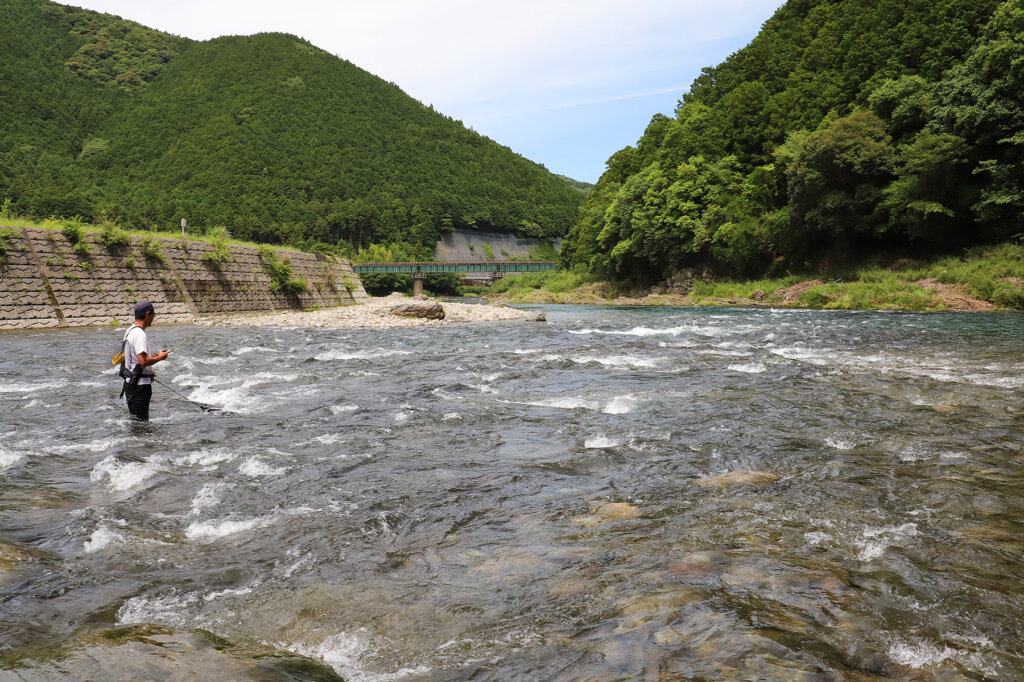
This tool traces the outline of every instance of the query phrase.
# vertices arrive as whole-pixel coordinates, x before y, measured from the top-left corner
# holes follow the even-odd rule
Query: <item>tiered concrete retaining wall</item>
[[[520,238],[510,234],[479,232],[464,230],[455,230],[442,234],[434,250],[434,257],[441,261],[459,261],[482,260],[486,258],[484,246],[490,247],[497,260],[508,260],[512,258],[526,259],[530,257],[530,249],[540,245],[545,242],[551,242],[554,249],[561,249],[562,238],[547,240],[528,238]]]
[[[7,251],[0,265],[0,330],[130,323],[134,301],[150,300],[157,306],[160,319],[166,322],[188,322],[201,315],[329,307],[350,304],[366,296],[360,280],[347,261],[310,253],[276,252],[279,259],[290,262],[294,278],[305,281],[307,293],[292,295],[271,291],[271,280],[255,247],[230,246],[231,261],[222,263],[219,270],[201,256],[212,248],[208,243],[154,238],[167,263],[143,254],[143,238],[134,237],[130,246],[107,249],[88,234],[89,254],[80,254],[60,231],[32,228],[8,228],[19,235],[7,240]]]

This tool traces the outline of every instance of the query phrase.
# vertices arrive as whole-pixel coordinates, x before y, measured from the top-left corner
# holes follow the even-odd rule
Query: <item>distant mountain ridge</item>
[[[234,236],[262,241],[391,242],[434,243],[440,233],[454,228],[481,229],[541,238],[564,235],[574,220],[583,196],[547,170],[414,100],[398,88],[294,36],[278,34],[217,38],[203,43],[173,36],[114,17],[40,0],[6,0],[0,8],[0,40],[13,49],[0,63],[0,98],[24,104],[0,122],[0,198],[11,198],[14,211],[43,217],[51,214],[114,217],[128,223],[173,228],[182,217],[196,229],[225,224]]]
[[[589,193],[594,188],[594,184],[583,181],[576,180],[567,176],[559,174],[558,177],[560,178],[569,185],[585,195]]]

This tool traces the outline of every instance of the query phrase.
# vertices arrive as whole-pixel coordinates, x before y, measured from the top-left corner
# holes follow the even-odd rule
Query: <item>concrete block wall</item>
[[[54,327],[62,326],[65,322],[57,315],[54,294],[47,281],[42,274],[33,253],[29,248],[28,241],[23,237],[8,240],[6,253],[0,266],[0,329],[20,329]],[[20,233],[20,228],[10,228]]]
[[[271,280],[255,247],[230,246],[231,260],[217,267],[202,256],[213,248],[204,242],[150,238],[149,243],[157,245],[165,260],[145,256],[144,238],[134,237],[130,246],[108,249],[95,240],[96,235],[88,233],[89,254],[79,254],[60,231],[34,228],[10,228],[20,235],[7,241],[7,252],[0,266],[0,330],[127,323],[132,319],[131,308],[136,300],[151,300],[158,308],[161,321],[186,322],[202,315],[332,307],[354,303],[366,295],[359,279],[347,261],[309,253],[276,252],[278,259],[290,262],[293,277],[305,281],[308,292],[292,296],[271,291]]]

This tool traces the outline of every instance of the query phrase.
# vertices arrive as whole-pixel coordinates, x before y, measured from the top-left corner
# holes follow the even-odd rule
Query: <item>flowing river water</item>
[[[194,340],[161,365],[160,378],[188,398],[226,409],[207,414],[156,385],[150,425],[130,426],[109,364],[123,333],[112,328],[0,335],[0,679],[108,678],[251,675],[263,679],[429,680],[834,679],[1023,679],[1024,659],[1024,315],[948,314],[548,306],[548,324],[516,322],[406,329],[218,328]],[[158,323],[150,332],[154,347],[169,347],[197,329]]]

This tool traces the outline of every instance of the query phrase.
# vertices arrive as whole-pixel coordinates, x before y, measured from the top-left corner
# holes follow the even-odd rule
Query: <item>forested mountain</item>
[[[564,235],[573,222],[583,196],[555,175],[404,94],[396,87],[291,35],[269,34],[198,42],[167,35],[115,17],[39,0],[4,0],[0,5],[0,40],[6,46],[0,60],[0,199],[11,198],[13,211],[39,217],[76,214],[88,219],[104,213],[128,224],[172,228],[184,217],[195,229],[225,224],[234,236],[264,241],[379,242],[402,241],[432,245],[441,231],[458,227],[510,232],[535,237]]]
[[[557,177],[561,178],[565,182],[578,191],[586,195],[594,188],[594,184],[582,181],[579,181],[564,175],[559,174]]]
[[[614,153],[562,249],[565,265],[584,265],[606,277],[651,281],[665,277],[681,267],[702,264],[744,275],[804,267],[824,255],[856,256],[887,248],[933,253],[1024,233],[1020,217],[1024,198],[1024,0],[789,0],[765,25],[754,41],[718,66],[705,69],[679,103],[674,118],[656,114],[637,145]]]

